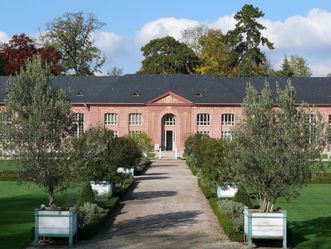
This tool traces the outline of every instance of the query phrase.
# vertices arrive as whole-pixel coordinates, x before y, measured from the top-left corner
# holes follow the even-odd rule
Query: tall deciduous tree
[[[5,147],[15,153],[11,154],[17,159],[20,164],[18,171],[19,178],[23,181],[33,182],[47,190],[49,199],[50,206],[55,204],[55,191],[62,190],[66,187],[67,163],[62,154],[65,150],[65,139],[68,135],[70,124],[70,105],[67,94],[62,90],[54,88],[51,84],[51,76],[49,68],[45,68],[42,64],[40,57],[34,57],[26,66],[25,70],[22,69],[16,77],[8,79],[7,94],[5,100],[6,113],[10,119],[10,122],[5,123],[8,135],[8,139]]]
[[[295,101],[296,91],[290,82],[283,91],[277,86],[277,97],[276,102],[273,101],[271,90],[267,84],[262,91],[257,91],[252,85],[248,85],[243,105],[244,115],[245,119],[235,130],[234,138],[235,148],[231,150],[233,157],[237,159],[234,168],[235,174],[238,183],[245,187],[250,192],[256,193],[262,210],[267,212],[271,212],[276,201],[279,197],[292,198],[298,196],[298,189],[301,187],[317,173],[321,171],[323,164],[318,160],[325,143],[325,137],[322,116],[318,112],[311,116],[311,111],[303,106],[297,107]],[[274,104],[277,104],[278,108],[274,108]]]
[[[43,35],[43,39],[46,44],[49,43],[55,46],[61,54],[61,64],[65,72],[69,74],[72,73],[76,75],[93,75],[94,72],[99,71],[105,60],[100,51],[94,44],[92,33],[104,26],[93,14],[84,14],[80,12],[78,13],[67,13],[47,25],[46,31]]]
[[[173,37],[168,36],[166,37],[152,40],[141,49],[145,58],[142,62],[142,67],[139,72],[143,74],[171,74],[178,73],[189,74],[193,73],[195,68],[200,64],[199,58],[195,54],[188,46],[174,39]]]
[[[197,56],[200,56],[202,47],[199,41],[201,37],[207,35],[207,34],[209,31],[208,27],[207,27],[204,25],[199,25],[194,27],[193,27],[183,30],[182,33],[181,41],[194,51]]]
[[[196,68],[196,72],[200,74],[213,74],[218,76],[222,76],[224,77],[229,75],[230,68],[229,67],[229,53],[227,45],[225,43],[224,36],[220,30],[209,30],[206,34],[201,36],[198,42],[200,46],[200,52],[199,56],[201,61],[201,65]]]
[[[235,28],[227,32],[226,37],[227,43],[230,49],[230,65],[232,68],[232,76],[251,76],[265,74],[263,66],[266,64],[266,55],[261,51],[260,46],[265,46],[270,49],[273,49],[273,44],[267,38],[262,36],[261,31],[266,28],[256,20],[264,16],[264,13],[254,6],[246,4],[241,10],[236,13],[234,17],[237,22]]]
[[[19,35],[14,35],[11,40],[7,43],[2,44],[0,47],[0,59],[1,57],[3,71],[2,75],[14,75],[20,72],[20,68],[24,68],[28,60],[37,54],[40,54],[43,64],[48,64],[50,68],[52,74],[56,75],[60,73],[60,67],[59,63],[60,55],[57,50],[53,47],[49,46],[45,47],[37,48],[35,41],[31,38],[24,34]]]

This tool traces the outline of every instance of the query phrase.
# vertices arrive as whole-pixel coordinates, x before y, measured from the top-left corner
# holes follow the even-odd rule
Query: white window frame
[[[235,114],[229,113],[225,113],[221,115],[222,125],[227,126],[234,126],[235,124]]]
[[[104,124],[107,125],[117,125],[118,121],[118,117],[117,113],[105,113],[104,116]]]
[[[198,131],[198,134],[210,136],[209,137],[211,136],[211,132],[209,131]]]
[[[197,125],[200,126],[206,126],[210,125],[210,114],[206,113],[198,113],[197,116]]]
[[[141,126],[143,122],[143,118],[141,113],[130,113],[129,116],[129,125],[131,126],[135,125],[133,126]]]
[[[233,139],[233,132],[231,131],[221,131],[221,139],[226,140],[232,141]]]
[[[166,115],[164,118],[164,125],[176,125],[176,119],[174,115]]]
[[[84,113],[73,113],[72,118],[72,135],[75,137],[80,137],[84,132]],[[76,126],[75,130],[74,127],[74,126]]]

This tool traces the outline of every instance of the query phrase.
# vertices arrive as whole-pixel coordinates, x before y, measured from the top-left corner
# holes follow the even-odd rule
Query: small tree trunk
[[[54,189],[52,187],[48,187],[48,191],[49,205],[50,207],[54,207],[56,206],[55,202],[56,202],[54,193]]]

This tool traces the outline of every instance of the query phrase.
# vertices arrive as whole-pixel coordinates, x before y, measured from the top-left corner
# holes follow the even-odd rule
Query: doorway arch
[[[176,146],[176,117],[175,115],[171,113],[168,113],[164,115],[161,120],[161,129],[162,139],[162,143],[161,145],[163,150],[170,151],[171,151],[175,150]]]

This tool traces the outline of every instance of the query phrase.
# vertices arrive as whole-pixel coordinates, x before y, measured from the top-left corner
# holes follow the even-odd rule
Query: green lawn
[[[280,199],[277,203],[282,209],[287,210],[290,230],[290,239],[293,246],[300,249],[316,248],[321,249],[331,248],[331,184],[310,184],[302,190],[300,197],[293,201],[289,202]]]
[[[17,183],[12,181],[0,181],[0,234],[1,248],[9,248],[13,249],[18,248],[22,248],[31,242],[33,238],[34,214],[34,209],[40,207],[41,204],[47,204],[48,200],[47,195],[40,189],[34,185],[31,184],[27,185],[17,185]],[[71,189],[65,194],[56,194],[58,206],[64,205],[69,202],[70,197],[78,193],[78,189]]]

